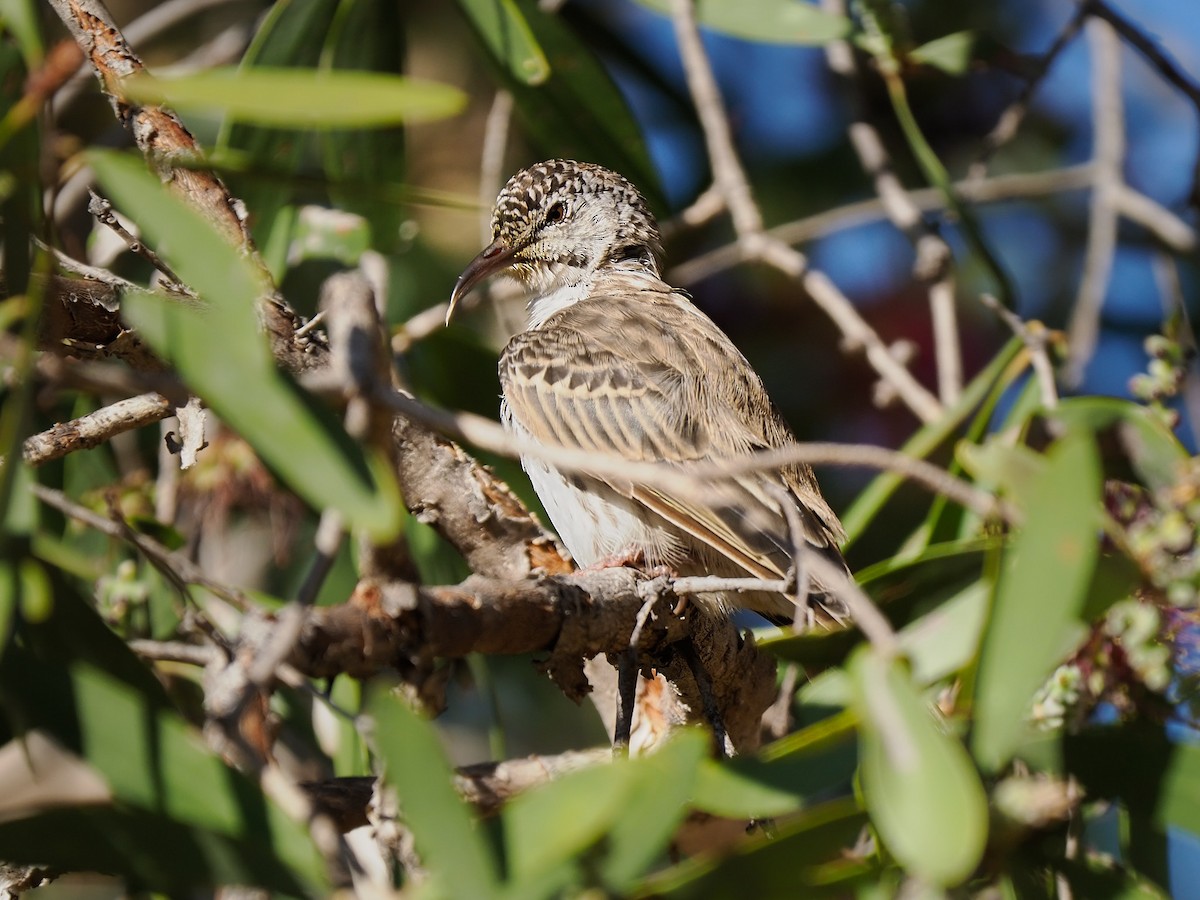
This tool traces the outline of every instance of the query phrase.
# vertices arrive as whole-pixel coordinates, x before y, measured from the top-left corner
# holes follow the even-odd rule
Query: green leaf
[[[433,727],[387,689],[376,689],[367,702],[367,712],[374,721],[374,738],[377,750],[385,762],[385,781],[395,787],[406,823],[412,830],[417,849],[423,861],[446,887],[450,896],[484,899],[498,895],[498,868],[491,850],[474,822],[467,806],[454,789],[452,771],[445,758]]]
[[[466,95],[449,85],[380,73],[256,68],[244,70],[224,68],[166,80],[146,75],[133,76],[121,82],[123,91],[136,102],[169,106],[183,111],[220,111],[240,120],[267,126],[300,127],[311,129],[364,128],[434,120],[455,115],[466,106]]]
[[[296,219],[296,208],[290,205],[295,190],[288,181],[298,170],[312,137],[311,132],[259,127],[237,121],[226,115],[214,146],[213,158],[241,157],[255,174],[248,177],[234,172],[231,179],[235,192],[253,212],[251,225],[264,259],[277,281],[285,274],[292,230]],[[318,63],[338,6],[337,0],[280,0],[268,8],[240,63],[242,70],[257,67],[315,67]],[[262,171],[281,174],[283,180],[255,177]]]
[[[536,86],[515,78],[502,66],[496,76],[513,95],[516,112],[534,146],[545,156],[572,158],[600,163],[624,175],[640,189],[654,206],[662,207],[658,173],[652,163],[640,129],[619,89],[586,41],[567,24],[566,16],[541,10],[532,0],[519,0],[518,7],[550,64],[550,76]],[[481,34],[480,39],[486,47],[487,37]]]
[[[1098,554],[1100,475],[1096,450],[1090,433],[1072,432],[1051,447],[1044,466],[1023,489],[1017,486],[1026,521],[1007,553],[981,655],[975,699],[976,719],[972,740],[972,750],[985,770],[997,771],[1007,763],[1025,731],[1026,714],[1031,697],[1084,632],[1079,619]]]
[[[696,13],[699,22],[703,27],[747,40],[773,44],[814,46],[849,36],[852,23],[847,17],[826,12],[814,5],[796,0],[744,0],[736,4],[721,0],[697,0]],[[664,0],[636,0],[642,5],[666,15],[670,15],[670,5]]]
[[[550,76],[550,66],[528,22],[514,0],[458,0],[459,6],[471,22],[491,53],[514,79],[529,85],[540,85]]]
[[[32,69],[43,61],[44,50],[39,25],[39,6],[31,0],[0,0],[0,26],[15,37],[27,67]]]
[[[994,389],[1010,385],[1027,365],[1013,366],[1025,347],[1018,338],[1013,338],[965,388],[957,404],[946,412],[938,421],[925,425],[902,446],[901,452],[916,458],[926,458],[949,438]],[[861,537],[870,523],[905,480],[895,472],[883,472],[873,479],[841,518],[848,536],[845,547],[849,546]]]
[[[324,171],[330,183],[330,198],[336,210],[358,213],[369,223],[365,244],[357,255],[346,254],[343,258],[356,265],[362,251],[372,246],[385,252],[391,251],[400,240],[401,227],[410,210],[394,201],[378,186],[401,183],[406,169],[407,145],[404,128],[393,127],[365,130],[327,130],[318,135]],[[321,71],[359,70],[402,74],[404,67],[403,53],[404,15],[402,5],[374,0],[342,0],[321,51]]]
[[[707,738],[698,731],[682,731],[654,754],[575,772],[519,796],[502,813],[512,873],[517,884],[543,879],[549,872],[577,862],[595,848],[598,869],[607,888],[622,893],[663,850],[686,811],[699,766],[706,752]]]
[[[855,579],[880,607],[894,625],[900,627],[953,598],[966,587],[979,579],[988,542],[977,539],[932,546],[919,554],[898,562],[885,560],[858,573]],[[809,665],[831,666],[840,664],[862,637],[857,627],[829,632],[815,632],[766,638],[761,641],[762,648],[784,659]]]
[[[913,61],[937,68],[951,75],[961,75],[965,73],[971,61],[976,35],[970,31],[962,31],[946,35],[928,42],[911,51],[908,55]]]
[[[319,852],[309,841],[307,860],[300,858],[284,863],[265,845],[268,838],[278,842],[284,838],[264,832],[273,825],[263,821],[249,823],[244,833],[232,835],[211,831],[147,810],[104,806],[56,809],[29,818],[0,823],[0,840],[7,862],[48,866],[69,872],[107,872],[128,879],[130,888],[139,892],[151,891],[168,896],[194,896],[206,893],[197,889],[219,885],[253,886],[284,896],[326,895],[329,889],[324,881],[307,881],[299,875],[321,860]]]
[[[852,798],[840,798],[790,816],[770,837],[761,833],[738,845],[731,854],[717,861],[710,855],[700,855],[654,875],[641,885],[636,897],[696,898],[700,900],[717,897],[776,897],[781,896],[811,898],[855,896],[854,886],[869,883],[869,876],[878,876],[878,866],[874,862],[848,858],[848,851],[859,837],[867,818]]]
[[[78,659],[68,666],[13,649],[6,653],[1,698],[9,721],[50,732],[64,748],[77,753],[104,781],[118,806],[46,813],[0,826],[6,860],[53,861],[69,869],[90,868],[119,872],[148,887],[169,892],[222,881],[258,885],[291,894],[321,892],[328,888],[323,863],[304,823],[292,820],[262,793],[258,785],[225,764],[169,706],[157,683],[110,633],[107,653],[121,658],[105,662],[110,672]],[[70,649],[51,635],[71,626],[56,608],[57,622],[38,629],[34,645],[59,654]],[[130,680],[112,671],[140,667]],[[88,610],[81,625],[93,620]]]
[[[98,177],[119,206],[138,223],[150,241],[186,283],[209,304],[203,309],[155,295],[129,295],[122,308],[154,349],[173,363],[184,379],[222,419],[249,441],[266,464],[316,509],[337,509],[351,526],[364,528],[381,540],[396,533],[400,525],[401,507],[398,491],[386,460],[377,453],[366,454],[352,442],[331,414],[277,370],[257,323],[256,305],[269,288],[264,275],[193,210],[171,194],[137,160],[107,152],[88,155]]]
[[[857,764],[855,736],[857,719],[851,712],[842,712],[828,717],[763,747],[757,755],[726,760],[704,760],[701,764],[692,797],[692,807],[715,815],[733,818],[770,818],[795,812],[849,783]]]
[[[944,887],[961,883],[974,871],[983,855],[987,831],[987,798],[974,767],[961,743],[942,729],[900,660],[887,660],[871,646],[864,646],[852,655],[847,667],[854,685],[854,707],[860,718],[861,780],[866,806],[884,844],[907,870],[934,884]]]
[[[1105,397],[1079,397],[1064,399],[1055,411],[1055,416],[1072,428],[1088,429],[1098,433],[1111,433],[1141,481],[1151,489],[1170,488],[1179,481],[1179,465],[1189,459],[1190,455],[1180,441],[1150,409],[1127,400]]]

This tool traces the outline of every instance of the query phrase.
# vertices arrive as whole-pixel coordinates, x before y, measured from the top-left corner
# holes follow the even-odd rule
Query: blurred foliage
[[[963,343],[972,379],[941,419],[915,430],[901,412],[868,413],[869,374],[833,353],[833,331],[767,276],[723,273],[695,290],[754,359],[777,360],[780,404],[811,432],[891,442],[1006,500],[1020,524],[1007,530],[943,499],[918,498],[894,473],[839,485],[859,581],[898,631],[896,649],[869,643],[857,629],[766,638],[762,645],[805,675],[790,707],[796,729],[743,759],[712,760],[705,736],[683,729],[652,754],[577,771],[525,793],[485,820],[455,793],[452,764],[485,757],[487,730],[514,754],[579,747],[597,739],[599,729],[521,666],[491,662],[443,669],[453,698],[440,730],[411,710],[386,681],[281,688],[263,715],[303,778],[381,774],[396,794],[425,877],[397,880],[414,895],[435,897],[718,896],[1052,896],[1064,882],[1077,897],[1162,896],[1170,889],[1163,852],[1171,828],[1200,836],[1200,755],[1167,735],[1172,717],[1193,715],[1196,669],[1176,649],[1194,643],[1200,579],[1200,469],[1173,432],[1194,346],[1183,309],[1167,318],[1128,400],[1080,395],[1048,407],[1032,374],[1029,349],[972,308],[963,312]],[[307,568],[318,515],[332,509],[357,533],[406,535],[415,570],[430,581],[461,578],[463,561],[429,529],[405,516],[385,461],[351,441],[332,410],[274,367],[252,310],[271,286],[128,154],[113,152],[108,112],[39,117],[18,112],[30,73],[39,72],[51,24],[33,0],[4,0],[0,22],[0,177],[4,278],[0,453],[0,759],[45,768],[66,794],[29,794],[25,769],[0,764],[0,858],[119,875],[132,891],[190,894],[198,887],[240,883],[291,896],[327,893],[332,879],[307,824],[204,740],[210,686],[199,666],[145,662],[130,642],[189,638],[203,619],[215,640],[233,642],[239,613],[222,598],[34,499],[37,484],[189,555],[214,581],[234,584],[265,609],[295,595]],[[683,92],[589,4],[569,4],[560,16],[529,0],[459,0],[458,8],[415,9],[381,0],[282,0],[261,11],[237,69],[140,83],[138,97],[175,106],[211,141],[212,159],[242,199],[271,273],[300,309],[309,309],[323,273],[383,260],[399,366],[418,394],[455,408],[494,409],[493,335],[460,327],[412,345],[405,322],[445,294],[474,239],[475,199],[459,176],[475,168],[482,110],[498,86],[512,92],[521,158],[576,155],[623,171],[663,213],[679,180],[659,176],[646,127],[609,71],[630,72],[691,128]],[[101,405],[89,390],[38,391],[36,343],[48,244],[101,250],[102,240],[69,214],[50,219],[44,199],[63,171],[86,160],[104,192],[207,305],[203,311],[148,291],[125,298],[126,319],[233,433],[214,435],[198,466],[170,485],[151,434],[134,435],[33,470],[19,463],[23,438]],[[968,252],[965,282],[1007,284],[985,227],[949,186],[977,134],[948,134],[935,101],[951,105],[970,73],[997,59],[1004,23],[972,12],[971,28],[916,42],[894,7],[866,3],[844,18],[792,0],[732,4],[699,2],[702,24],[752,44],[815,45],[849,35],[883,75],[864,89],[903,168],[922,172],[954,214]],[[751,171],[769,215],[804,215],[806,202],[840,203],[865,184],[844,144],[801,159],[770,160]],[[685,856],[675,843],[683,828],[706,816],[754,820],[751,830],[727,848]],[[872,313],[885,340],[909,338],[926,324],[907,287]],[[1013,165],[1059,157],[1054,122],[1033,122]],[[355,587],[356,550],[342,548],[319,603],[343,600]],[[681,258],[727,237],[711,225],[672,239]],[[1058,243],[1078,242],[1085,218],[1060,207],[1050,217]],[[125,253],[102,263],[144,282],[145,265]],[[438,236],[438,214],[456,215],[454,250]],[[939,4],[908,4],[917,34]],[[209,35],[204,29],[174,39],[180,57]],[[175,510],[159,521],[164,491],[173,491]]]

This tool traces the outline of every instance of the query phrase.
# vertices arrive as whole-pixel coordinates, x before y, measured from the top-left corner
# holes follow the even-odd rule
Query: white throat
[[[561,277],[539,290],[535,290],[527,304],[528,318],[527,329],[532,330],[540,327],[555,314],[579,302],[614,289],[614,285],[605,283],[610,279],[621,281],[621,287],[628,289],[631,283],[639,287],[643,286],[650,287],[661,283],[660,276],[641,262],[632,262],[610,264],[598,270],[584,272],[576,269],[578,280],[567,280]]]
[[[532,296],[527,306],[528,316],[527,328],[531,330],[541,327],[551,316],[592,295],[592,281],[590,277],[577,283],[561,284],[545,292]]]

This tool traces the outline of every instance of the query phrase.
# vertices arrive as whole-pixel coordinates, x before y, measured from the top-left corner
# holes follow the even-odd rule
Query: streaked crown
[[[593,270],[614,263],[638,263],[658,274],[662,239],[643,195],[625,177],[596,164],[557,159],[539,163],[515,173],[498,195],[492,219],[493,238],[516,251],[516,268],[536,267],[538,263],[560,264],[574,269]]]

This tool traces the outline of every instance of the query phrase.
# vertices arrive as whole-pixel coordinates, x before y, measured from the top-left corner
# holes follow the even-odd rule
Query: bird
[[[528,293],[527,326],[510,340],[499,357],[502,423],[512,434],[534,445],[574,448],[639,463],[664,462],[681,469],[787,446],[796,440],[754,369],[726,334],[685,293],[663,280],[661,233],[644,197],[626,177],[597,164],[554,158],[517,171],[499,192],[491,218],[492,241],[464,268],[453,289],[446,316],[447,324],[463,298],[485,279],[503,273],[516,277]],[[522,454],[522,464],[554,528],[578,565],[586,568],[631,561],[676,574],[785,580],[792,570],[797,540],[850,575],[839,546],[845,535],[837,516],[823,497],[811,467],[799,464],[708,479],[701,490],[672,490],[648,482],[556,468],[533,452]],[[694,595],[703,613],[723,617],[747,607],[779,625],[798,621],[796,600],[782,591],[723,591]],[[844,621],[847,611],[832,587],[814,574],[806,579],[821,622]]]

